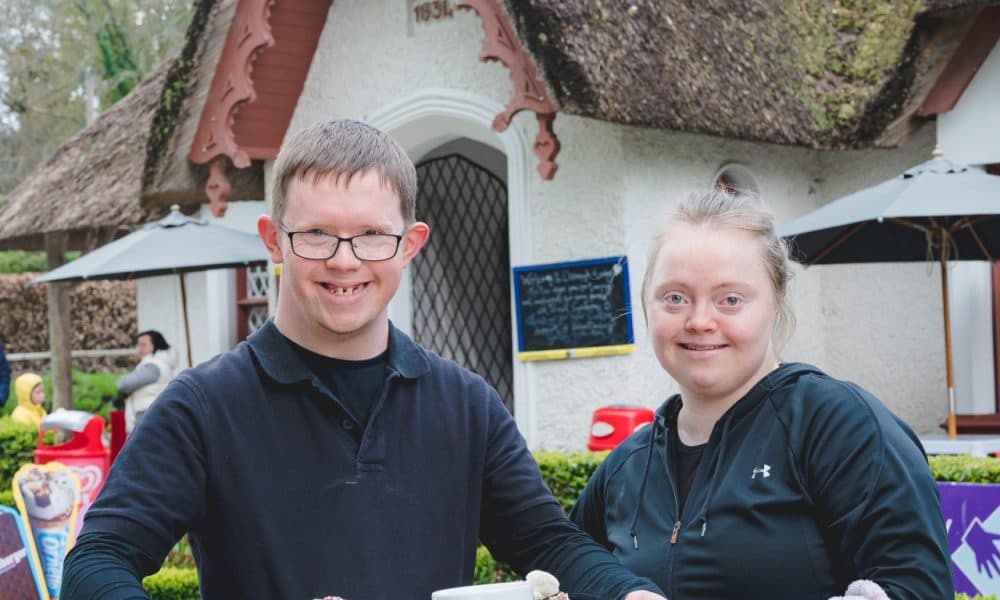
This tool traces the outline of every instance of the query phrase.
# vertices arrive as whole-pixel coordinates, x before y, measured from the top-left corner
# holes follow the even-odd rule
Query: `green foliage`
[[[43,272],[47,270],[45,253],[42,251],[35,251],[9,250],[0,252],[0,273]]]
[[[103,74],[105,79],[114,83],[105,94],[102,104],[106,106],[112,105],[125,96],[138,84],[140,74],[132,56],[132,48],[128,38],[120,24],[116,22],[110,22],[103,25],[96,35],[98,45],[102,59]]]
[[[187,568],[165,567],[158,572],[143,579],[143,586],[149,594],[152,600],[200,600],[200,594],[197,574],[194,569]]]
[[[34,451],[37,445],[38,430],[31,425],[27,425],[14,422],[8,417],[1,417],[0,422],[0,463],[0,503],[9,506],[13,506],[13,497],[11,484],[14,475],[23,464],[34,462]]]
[[[86,125],[88,108],[98,98],[102,110],[119,99],[181,43],[192,12],[189,0],[5,0],[0,5],[0,73],[5,74],[0,96],[6,118],[0,120],[0,193],[9,191],[62,143]]]
[[[977,594],[975,597],[971,597],[963,593],[964,594],[956,594],[955,600],[997,600],[996,596],[992,595],[986,596]]]
[[[511,581],[515,581],[517,577],[510,567],[493,559],[489,552],[484,546],[480,545],[477,549],[474,573],[474,584],[480,584],[497,583]]]
[[[10,250],[6,251],[0,251],[0,273],[12,274],[12,273],[41,272],[47,271],[46,256],[44,251],[35,251]],[[70,251],[66,253],[66,262],[74,260],[82,254],[78,251]]]
[[[74,370],[72,374],[73,404],[74,409],[99,414],[108,423],[109,419],[108,413],[111,407],[110,401],[118,396],[116,381],[125,373],[86,373]]]
[[[929,457],[929,461],[933,477],[938,481],[947,482],[982,483],[1000,483],[1000,460],[990,457],[976,457],[960,455],[938,455]]]
[[[533,454],[544,480],[564,510],[568,513],[593,473],[607,455],[607,453],[565,453],[541,451]]]

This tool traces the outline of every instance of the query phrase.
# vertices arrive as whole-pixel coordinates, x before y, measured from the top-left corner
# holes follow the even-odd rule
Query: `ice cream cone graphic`
[[[31,533],[31,540],[39,557],[48,593],[53,600],[58,598],[65,556],[75,540],[77,512],[80,495],[80,480],[67,466],[53,461],[44,465],[23,465],[14,476],[13,486],[15,501]]]

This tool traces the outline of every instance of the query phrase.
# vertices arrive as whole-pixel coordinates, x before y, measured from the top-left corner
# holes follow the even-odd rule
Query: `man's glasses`
[[[328,260],[336,254],[342,242],[347,242],[351,248],[355,257],[360,260],[372,262],[392,259],[396,254],[403,236],[393,234],[371,233],[362,234],[349,237],[341,237],[320,231],[289,231],[283,225],[279,225],[280,229],[288,235],[293,253],[302,258],[310,260]]]

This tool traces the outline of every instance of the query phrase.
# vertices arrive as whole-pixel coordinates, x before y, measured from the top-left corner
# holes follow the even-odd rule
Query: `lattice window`
[[[244,339],[264,325],[268,318],[267,294],[269,283],[267,265],[259,265],[237,270],[238,310],[238,336],[240,340]]]
[[[509,410],[513,406],[507,194],[505,184],[493,174],[460,155],[454,154],[424,162],[417,166],[419,186],[416,217],[430,225],[432,233],[427,244],[413,261],[413,333],[417,342],[457,362],[482,376],[497,389]]]

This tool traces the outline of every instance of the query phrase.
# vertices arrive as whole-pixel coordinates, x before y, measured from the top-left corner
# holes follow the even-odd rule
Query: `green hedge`
[[[9,506],[14,506],[12,486],[13,476],[23,464],[34,462],[34,451],[37,445],[38,430],[31,425],[27,425],[14,422],[8,417],[2,417],[0,421],[0,503]]]
[[[157,573],[143,579],[143,586],[149,594],[152,600],[200,600],[200,592],[196,570],[188,568],[164,567]]]
[[[945,482],[982,483],[1000,483],[1000,460],[990,457],[977,457],[957,455],[938,455],[929,457],[930,467],[935,480]]]

